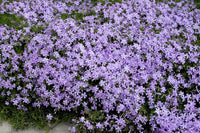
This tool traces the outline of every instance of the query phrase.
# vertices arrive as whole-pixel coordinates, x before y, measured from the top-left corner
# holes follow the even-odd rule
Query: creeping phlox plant
[[[5,113],[12,114],[12,111],[25,113],[29,112],[29,118],[38,121],[42,120],[47,123],[55,122],[71,112],[74,116],[69,115],[75,126],[71,131],[76,132],[160,132],[164,133],[175,132],[200,132],[200,61],[200,10],[195,8],[194,3],[185,1],[177,2],[171,1],[164,3],[146,0],[124,0],[116,2],[109,0],[102,0],[98,2],[86,0],[68,0],[64,1],[48,0],[32,0],[18,2],[14,1],[10,3],[3,1],[0,7],[0,18],[5,18],[10,19],[9,25],[0,20],[0,99],[1,103],[0,108],[2,119]],[[26,120],[20,123],[27,123]],[[17,122],[21,119],[15,119]],[[39,112],[34,114],[33,111]],[[14,18],[15,22],[11,19]]]

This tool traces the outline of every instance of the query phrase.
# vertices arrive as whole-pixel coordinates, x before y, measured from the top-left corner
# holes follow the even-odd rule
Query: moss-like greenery
[[[22,29],[22,28],[27,26],[27,24],[22,22],[26,20],[22,17],[18,16],[14,14],[8,14],[4,13],[6,14],[0,14],[0,25],[2,25],[6,24],[6,25],[15,29],[18,30]]]

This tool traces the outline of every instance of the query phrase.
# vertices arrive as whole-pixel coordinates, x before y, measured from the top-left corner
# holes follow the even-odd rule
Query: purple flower
[[[50,114],[48,114],[47,117],[48,120],[52,120],[53,116]]]
[[[91,124],[87,119],[85,122],[85,126],[86,126],[88,130],[92,130],[93,129],[93,125],[91,125]]]
[[[77,132],[76,131],[76,128],[74,127],[69,127],[69,130],[73,133]]]
[[[125,127],[126,125],[126,121],[122,118],[118,118],[120,119],[116,119],[118,120],[116,121],[118,125],[122,126],[120,127]]]
[[[126,107],[122,104],[120,104],[117,108],[118,113],[124,110],[125,108]]]
[[[97,128],[102,129],[103,129],[103,124],[102,124],[98,122],[96,125]]]

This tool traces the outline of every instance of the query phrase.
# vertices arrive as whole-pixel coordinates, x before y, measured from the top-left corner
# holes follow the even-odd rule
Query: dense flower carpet
[[[70,128],[72,132],[123,132],[132,133],[141,132],[170,133],[174,132],[189,133],[196,133],[200,132],[200,10],[196,8],[194,2],[185,0],[177,2],[170,0],[167,2],[160,2],[153,0],[101,0],[97,1],[93,0],[39,0],[9,1],[2,0],[0,7],[0,114],[1,119],[9,120],[13,124],[15,128],[23,128],[29,126],[35,126],[39,128],[47,126],[54,122],[67,121],[74,123],[74,127]]]

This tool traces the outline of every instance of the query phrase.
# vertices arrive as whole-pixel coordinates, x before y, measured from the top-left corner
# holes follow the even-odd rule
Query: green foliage
[[[43,128],[47,126],[47,122],[45,112],[43,110],[31,107],[29,109],[32,111],[27,111],[19,110],[14,106],[12,106],[8,105],[10,106],[5,106],[1,107],[0,112],[0,116],[2,120],[8,120],[13,126],[13,128],[18,129],[24,129],[28,127],[32,127]]]
[[[40,25],[35,25],[31,27],[30,32],[41,33],[44,29],[44,27]]]
[[[67,13],[63,13],[65,14],[61,14],[61,18],[64,20],[68,18],[69,16],[69,14]]]
[[[75,16],[76,20],[82,20],[83,18],[83,14],[81,13],[75,13]]]
[[[103,112],[103,110],[91,111],[93,110],[89,111],[85,110],[85,114],[87,115],[90,120],[97,122],[101,122],[101,121],[105,120],[104,110]]]
[[[23,43],[21,47],[20,44],[18,46],[14,46],[14,49],[17,54],[23,54],[25,46]]]
[[[81,13],[76,13],[74,10],[71,14],[65,13],[61,14],[61,18],[64,20],[68,18],[72,18],[76,20],[81,20],[82,22],[83,18],[84,17],[89,16],[96,15],[96,12],[93,10],[89,11],[88,11]]]
[[[22,17],[18,16],[14,14],[8,14],[4,13],[6,14],[0,14],[0,25],[4,25],[4,24],[8,25],[8,26],[13,28],[17,30],[23,29],[22,28],[27,26],[27,24],[22,22],[26,20]]]
[[[24,129],[28,127],[35,127],[39,129],[46,128],[44,129],[48,129],[53,128],[50,126],[54,123],[65,122],[71,122],[71,120],[77,118],[78,116],[76,112],[74,111],[70,112],[64,111],[58,111],[57,114],[58,117],[55,118],[54,117],[52,121],[47,120],[46,115],[47,117],[47,114],[54,112],[52,108],[51,107],[45,108],[47,107],[42,106],[39,108],[28,106],[28,111],[18,110],[15,106],[11,105],[6,106],[6,105],[1,104],[0,107],[0,116],[1,120],[6,120],[10,122],[15,129]],[[1,99],[3,98],[1,96],[0,99],[1,103],[5,102],[5,99]]]
[[[14,1],[21,1],[19,0],[7,0],[6,3],[10,3]],[[0,0],[0,4],[2,4],[3,0]]]
[[[161,31],[161,29],[158,29],[158,30],[154,28],[152,28],[152,32],[153,30],[155,34],[159,34]]]

